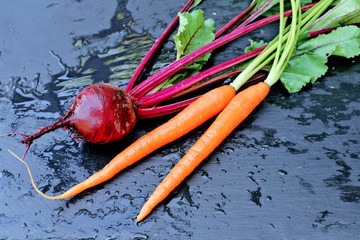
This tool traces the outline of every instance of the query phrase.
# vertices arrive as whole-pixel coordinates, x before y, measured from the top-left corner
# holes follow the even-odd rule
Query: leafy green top
[[[334,27],[343,26],[346,24],[357,23],[360,21],[360,15],[359,0],[339,0],[334,3],[334,7],[316,21],[310,29],[313,31],[326,28],[330,28]]]
[[[203,10],[196,10],[189,13],[178,13],[180,23],[178,33],[174,35],[174,39],[177,51],[177,59],[179,59],[183,56],[207,44],[212,42],[215,38],[215,33],[214,20],[210,19],[204,20],[203,14]],[[210,57],[211,53],[209,53],[199,58],[192,64],[192,69],[196,64],[196,68],[201,67]]]
[[[288,64],[281,76],[280,80],[288,91],[292,93],[300,91],[304,86],[311,82],[312,84],[327,72],[328,68],[326,65],[328,59],[331,55],[349,58],[356,56],[360,54],[360,29],[355,26],[345,26],[337,29],[328,34],[324,34],[312,39],[304,41],[298,43],[297,48],[293,56],[288,63]]]
[[[178,13],[179,19],[179,26],[178,33],[173,36],[177,52],[177,60],[186,55],[212,42],[215,38],[215,28],[213,19],[204,19],[202,10],[195,10],[191,12]],[[179,73],[166,80],[159,88],[162,89],[166,88],[187,78],[197,73],[199,73],[210,57],[212,53],[207,53],[190,64],[183,68],[187,71],[183,71]]]

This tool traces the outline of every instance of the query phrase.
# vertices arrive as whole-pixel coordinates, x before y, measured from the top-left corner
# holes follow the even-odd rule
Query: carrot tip
[[[142,220],[146,217],[139,214],[136,218],[137,223],[138,222],[142,221]]]
[[[140,212],[137,217],[136,220],[138,222],[142,221],[150,212],[152,210],[148,209],[145,205],[147,204],[145,202],[145,204],[141,210],[140,211]]]

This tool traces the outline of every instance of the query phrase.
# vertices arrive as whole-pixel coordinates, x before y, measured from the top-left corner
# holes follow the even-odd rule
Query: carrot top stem
[[[280,28],[279,39],[277,45],[277,49],[275,59],[269,74],[265,82],[267,82],[270,86],[274,83],[281,77],[282,71],[286,65],[288,61],[287,61],[291,55],[297,41],[297,36],[299,28],[298,27],[298,22],[297,17],[298,13],[294,9],[300,4],[298,0],[295,4],[294,0],[291,0],[292,10],[293,8],[292,15],[292,19],[290,31],[290,35],[288,39],[285,44],[285,46],[283,50],[283,54],[279,57],[282,50],[282,40],[283,34],[285,27],[285,20],[283,16],[284,7],[283,5],[283,1],[280,1],[280,10],[281,14],[280,23]]]
[[[278,59],[278,63],[273,65],[274,69],[278,64],[277,70],[272,73],[270,77],[264,81],[270,86],[274,85],[280,77],[282,71],[285,67],[287,63],[286,59],[291,57],[291,53],[295,45],[299,36],[306,31],[313,21],[319,17],[322,13],[334,0],[322,0],[302,15],[303,17],[297,15],[301,12],[297,3],[296,11],[294,14],[294,8],[292,11],[292,15],[293,21],[291,25],[285,28],[280,28],[281,33],[269,43],[262,53],[257,56],[234,80],[231,84],[237,92],[245,82],[255,74],[262,68],[270,62],[276,57],[277,53],[273,53],[277,49],[281,49],[277,51],[285,51],[282,59]],[[283,10],[281,16],[280,22],[284,22],[282,24],[283,27],[285,21],[284,16],[287,16]],[[287,40],[291,37],[290,41]],[[285,45],[282,44],[286,41]],[[282,46],[279,48],[277,47]]]
[[[281,75],[287,64],[295,48],[295,46],[300,35],[306,31],[311,25],[322,13],[324,11],[329,7],[333,0],[328,1],[321,1],[312,9],[304,14],[305,18],[301,19],[301,11],[294,12],[295,10],[293,8],[292,17],[292,22],[291,22],[289,39],[286,43],[284,48],[283,53],[278,63],[273,65],[274,71],[270,71],[268,78],[264,81],[270,86],[274,85],[279,79]],[[293,0],[291,0],[292,5],[296,6],[298,10],[300,3],[297,1],[293,3]]]

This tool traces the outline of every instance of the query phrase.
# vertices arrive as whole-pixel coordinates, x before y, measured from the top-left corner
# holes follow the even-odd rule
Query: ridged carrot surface
[[[270,89],[266,83],[261,82],[242,91],[235,96],[226,107],[218,116],[210,127],[188,151],[185,155],[175,166],[164,179],[156,189],[144,205],[137,218],[137,222],[143,220],[152,210],[156,205],[166,198],[173,189],[177,186],[219,145],[255,108],[267,95]]]

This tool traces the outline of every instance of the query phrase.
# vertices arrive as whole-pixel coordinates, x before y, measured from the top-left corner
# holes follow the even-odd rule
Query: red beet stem
[[[254,9],[255,5],[251,5],[253,6],[250,6],[238,15],[231,20],[215,33],[215,38],[219,38],[222,35],[232,27],[238,22],[243,19],[247,15]]]
[[[45,134],[53,131],[57,129],[62,127],[69,126],[70,119],[61,118],[54,123],[48,126],[46,126],[40,129],[35,133],[31,135],[27,135],[27,137],[23,140],[19,142],[29,145],[31,145],[34,140],[41,137],[41,136]]]
[[[203,88],[210,85],[234,76],[238,75],[243,70],[232,70],[234,71],[227,72],[217,76],[195,85],[171,97],[171,99],[172,99],[183,96],[187,94]],[[244,87],[247,86],[252,85],[256,83],[265,79],[267,75],[266,73],[258,73],[249,79],[244,85]]]
[[[183,109],[198,98],[199,96],[192,98],[182,101],[158,107],[148,108],[138,108],[137,111],[137,118],[140,119],[154,118],[166,115],[180,111]]]
[[[151,60],[166,40],[175,29],[177,26],[179,22],[179,18],[180,17],[176,16],[162,34],[155,42],[149,51],[142,60],[141,62],[138,66],[133,75],[129,81],[125,89],[126,92],[129,92],[133,87],[135,83],[140,77]],[[182,10],[180,12],[182,13],[188,11],[191,6],[193,5],[194,1],[195,0],[189,0]]]
[[[232,21],[230,22],[234,22],[231,24],[234,25],[237,23],[237,26],[236,26],[231,30],[227,33],[229,33],[236,29],[239,29],[244,27],[257,18],[264,13],[265,10],[273,0],[268,0],[262,4],[255,12],[251,13],[251,12],[256,6],[256,4],[255,4],[247,9],[249,9],[249,13],[248,11],[247,14],[250,14],[247,18],[240,22]],[[241,15],[240,13],[238,17],[235,17],[239,19],[240,19]],[[230,26],[228,27],[230,28]]]
[[[182,91],[203,80],[229,68],[232,67],[257,55],[266,47],[264,46],[249,52],[220,64],[203,71],[180,82],[172,86],[162,90],[145,96],[140,99],[140,107],[147,107],[152,106],[161,102]]]
[[[309,34],[311,37],[315,36],[329,32],[338,28],[339,27],[333,27],[331,28],[321,29],[309,32]],[[360,23],[351,23],[353,24],[348,24],[350,25],[359,26],[360,24]]]
[[[234,31],[192,52],[169,65],[156,73],[141,83],[129,92],[129,93],[134,99],[138,99],[145,95],[149,91],[156,86],[185,66],[194,61],[201,56],[229,42],[234,40],[239,37],[251,31],[267,24],[275,21],[279,19],[280,14],[276,14],[251,24],[243,28],[234,30]],[[301,8],[303,11],[310,8],[314,5],[312,3],[311,6],[307,5]],[[284,13],[285,16],[289,16],[291,14],[291,10],[289,10]]]
[[[190,104],[201,96],[197,96],[192,98],[174,103],[162,106],[149,108],[137,108],[137,115],[138,119],[145,119],[158,117],[166,115],[180,111]],[[197,90],[214,83],[239,74],[243,70],[235,70],[230,72],[229,72],[213,78],[203,83],[194,86],[185,91],[183,91],[173,97],[173,98],[182,96],[186,94]],[[255,75],[251,78],[248,81],[243,87],[249,86],[254,84],[265,79],[268,73],[260,73]]]
[[[237,29],[241,28],[245,26],[258,17],[262,14],[263,14],[266,9],[273,0],[267,0],[266,2],[262,4],[259,8],[246,19],[235,28],[236,29]]]
[[[221,81],[239,74],[242,71],[240,70],[233,70],[235,71],[228,72],[217,76],[209,79],[205,81],[194,85],[185,90],[178,93],[171,97],[171,99],[173,99],[182,96],[200,89],[214,83]]]

